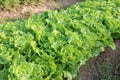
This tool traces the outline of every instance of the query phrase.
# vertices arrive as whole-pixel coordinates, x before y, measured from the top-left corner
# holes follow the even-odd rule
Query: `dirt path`
[[[79,80],[81,76],[81,80],[120,80],[120,40],[115,40],[115,45],[116,43],[117,50],[113,51],[111,48],[107,47],[105,51],[103,52],[97,57],[92,58],[88,60],[86,64],[82,66],[78,72],[78,74],[76,78],[73,80]]]

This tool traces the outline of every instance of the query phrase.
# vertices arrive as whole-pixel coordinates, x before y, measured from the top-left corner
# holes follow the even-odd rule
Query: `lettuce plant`
[[[85,61],[92,57],[96,56],[101,52],[99,51],[104,51],[105,47],[109,46],[113,49],[115,49],[115,44],[114,46],[113,38],[120,38],[120,1],[118,0],[111,1],[113,0],[109,1],[87,1],[79,3],[76,4],[65,10],[55,11],[48,11],[38,14],[34,15],[28,19],[26,20],[22,20],[0,24],[0,79],[5,80],[62,80],[65,76],[68,80],[72,80],[76,75],[78,69],[81,65],[85,64]]]

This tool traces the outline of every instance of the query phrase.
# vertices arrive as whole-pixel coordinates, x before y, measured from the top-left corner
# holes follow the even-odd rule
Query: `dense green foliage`
[[[25,3],[30,4],[35,4],[36,2],[40,2],[42,0],[0,0],[0,9],[5,9],[3,8],[9,9],[13,7],[18,6],[21,4],[27,4]]]
[[[78,3],[65,10],[55,11],[47,11],[45,12],[31,17],[27,20],[22,20],[14,22],[9,22],[4,24],[0,24],[0,79],[5,80],[62,80],[63,76],[68,78],[68,80],[71,80],[76,74],[76,72],[80,66],[84,64],[86,60],[87,60],[91,57],[97,56],[101,50],[102,52],[106,46],[110,46],[111,48],[115,49],[115,46],[113,42],[113,38],[120,38],[120,2],[119,0],[115,0],[113,1],[89,1]]]

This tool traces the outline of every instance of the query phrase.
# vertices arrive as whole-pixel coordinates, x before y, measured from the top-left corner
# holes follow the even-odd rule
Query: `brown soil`
[[[78,72],[77,77],[73,80],[120,80],[120,40],[115,40],[115,42],[117,49],[115,50],[110,49],[112,48],[107,47],[104,52],[101,52],[99,56],[89,59],[86,63],[86,64],[81,67],[80,68]]]
[[[0,22],[3,22],[4,20],[15,19],[26,18],[32,15],[33,14],[42,12],[48,10],[61,8],[62,6],[62,8],[65,7],[69,6],[77,2],[82,1],[80,0],[40,0],[42,1],[34,5],[24,4],[21,5],[13,8],[10,10],[4,10],[0,11]]]

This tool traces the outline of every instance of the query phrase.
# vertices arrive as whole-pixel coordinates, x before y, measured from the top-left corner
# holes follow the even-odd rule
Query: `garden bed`
[[[21,59],[21,63],[25,64],[24,68],[25,67],[29,65],[33,67],[37,65],[35,65],[31,64],[32,60],[31,59],[33,58],[29,57],[29,61],[28,58],[28,56],[27,57],[26,52],[28,48],[27,43],[28,45],[27,41],[25,42],[26,39],[23,38],[25,38],[32,40],[31,38],[34,36],[36,41],[37,44],[40,38],[39,35],[45,36],[46,39],[46,35],[39,34],[39,30],[37,33],[37,30],[42,29],[41,26],[44,26],[40,24],[39,25],[40,19],[42,24],[43,22],[46,27],[47,25],[48,31],[46,28],[46,32],[50,32],[49,33],[51,37],[48,37],[50,41],[57,37],[51,35],[54,35],[52,34],[51,33],[49,27],[55,28],[52,25],[51,27],[51,22],[53,22],[53,24],[56,19],[62,19],[63,22],[65,19],[65,23],[70,22],[69,20],[77,21],[77,19],[82,18],[83,18],[83,16],[79,17],[81,16],[75,15],[77,16],[72,16],[72,8],[67,12],[71,15],[70,17],[66,14],[63,12],[61,12],[61,14],[58,12],[56,13],[60,15],[63,17],[63,18],[61,18],[59,15],[59,18],[53,18],[54,15],[58,16],[54,13],[56,12],[47,12],[37,16],[34,15],[34,16],[30,18],[26,21],[24,20],[20,22],[19,21],[14,24],[13,23],[9,23],[3,26],[1,25],[4,29],[4,26],[7,27],[5,30],[5,33],[7,33],[7,29],[13,31],[14,33],[14,29],[19,32],[20,31],[21,31],[25,34],[19,33],[21,34],[20,36],[15,33],[13,34],[17,36],[14,42],[14,40],[15,39],[10,39],[11,37],[10,35],[9,38],[5,36],[2,36],[4,40],[3,39],[3,44],[7,47],[4,43],[5,39],[6,41],[11,41],[11,42],[7,42],[12,45],[13,46],[11,48],[15,47],[15,50],[20,48],[20,55],[23,56],[25,55],[26,62],[22,62],[22,60]],[[120,78],[120,40],[115,40],[115,43],[117,47],[117,50],[114,50],[114,51],[109,47],[106,48],[104,52],[100,52],[102,53],[98,56],[90,59],[88,58],[91,56],[95,55],[94,56],[98,55],[98,54],[94,52],[96,54],[91,53],[91,55],[83,51],[86,51],[84,50],[82,51],[84,52],[79,54],[85,54],[88,60],[85,65],[84,65],[79,69],[77,77],[73,80],[79,80],[81,77],[81,80],[119,80]],[[23,17],[25,18],[33,14],[33,13],[37,13],[50,9],[54,9],[58,7],[59,6],[55,7],[54,8],[52,3],[46,5],[46,3],[45,2],[45,6],[48,6],[43,8],[43,7],[36,5],[28,6],[30,5],[25,5],[21,8],[25,7],[24,9],[20,9],[14,8],[17,10],[13,11],[7,11],[5,14],[4,12],[6,11],[1,12],[1,20],[6,18],[15,19]],[[28,49],[33,51],[27,51],[32,54],[28,55],[31,56],[33,55],[33,53],[38,53],[34,55],[37,56],[39,56],[39,51],[37,47],[40,47],[40,49],[42,44],[43,46],[42,48],[46,50],[41,51],[41,55],[43,55],[44,59],[46,60],[46,56],[52,61],[52,59],[49,55],[49,52],[46,52],[48,46],[44,46],[44,43],[48,44],[46,40],[45,42],[36,45],[34,41],[29,43],[32,44],[34,43],[35,45],[30,45],[32,46]],[[69,36],[66,37],[70,38],[68,37],[74,38],[74,34],[79,33],[78,29],[85,30],[87,28],[76,28],[73,23],[70,23],[70,25],[66,24],[70,27],[68,28],[65,26],[67,25],[62,25],[64,23],[59,23],[64,27],[60,27],[58,26],[53,32],[57,31],[57,30],[62,33],[59,34],[63,35],[62,28],[64,29],[68,31],[69,32],[64,34]],[[103,47],[108,45],[111,46],[112,43],[111,43],[109,44],[109,40],[112,42],[111,38],[109,39],[107,33],[107,30],[105,29],[103,28],[103,32],[101,28],[101,34],[99,30],[97,30],[102,36],[98,37],[96,37],[100,39],[97,39],[96,42],[101,42],[104,46]],[[76,49],[76,43],[74,44],[74,40],[69,47],[68,42],[73,39],[69,39],[67,43],[64,44],[68,47],[66,47],[68,50],[69,52],[69,48],[75,48],[72,50]],[[70,64],[68,69],[65,67],[63,70],[67,72],[66,70],[68,70],[68,71],[72,69],[71,67],[72,67],[70,63],[69,62],[69,60],[68,56],[72,59],[74,60],[69,54],[67,55],[69,56],[64,55],[66,57],[65,60],[68,61],[68,62],[65,62]],[[82,37],[84,41],[85,38],[84,35],[88,36],[86,40],[91,44],[89,41],[88,37],[92,37],[90,36],[94,34],[93,33],[94,29],[91,28],[91,35],[86,35],[85,33]],[[61,54],[57,54],[60,55],[56,57],[55,60],[56,61],[55,64],[60,59],[63,64],[64,62],[64,61],[62,57],[61,59]],[[106,23],[104,19],[102,23],[102,24],[108,27],[109,27],[109,20],[107,21],[108,18],[106,16]],[[25,44],[25,50],[21,48],[23,48],[20,42],[20,45],[19,43],[19,39],[26,43]],[[53,69],[53,73],[50,74],[53,74],[54,72],[54,70],[58,71],[60,69],[56,68],[57,69],[52,68],[51,66],[54,62],[54,60],[53,59],[53,63],[50,63],[49,66],[50,69]],[[14,69],[18,69],[19,68],[14,68],[10,67],[11,69],[9,69],[12,73],[12,69],[13,69],[13,74],[10,75],[10,77],[14,77]],[[72,52],[72,56],[78,57],[77,59],[80,59],[82,62],[82,57],[75,56]],[[96,22],[97,25],[94,25],[95,28],[100,27]],[[21,64],[17,65],[15,67],[20,67],[22,68]],[[59,4],[65,3],[66,6],[70,5],[64,2],[62,2]],[[64,15],[64,13],[67,16],[64,20]],[[87,22],[87,17],[84,16],[84,18]],[[104,29],[107,35],[104,36]],[[109,28],[111,32],[112,35],[112,31],[113,32],[111,28]],[[47,55],[44,55],[42,53],[44,52],[45,54],[45,51]],[[87,24],[87,27],[89,28],[91,27]],[[75,36],[75,40],[79,38]],[[11,66],[11,60],[10,62],[8,61],[10,64],[9,66]],[[46,15],[49,18],[45,19]],[[17,44],[13,45],[12,44],[15,42]],[[42,77],[45,78],[48,74]],[[51,14],[52,16],[52,17],[53,19],[51,21]],[[41,18],[40,18],[37,17],[42,17],[43,19],[42,21]],[[16,27],[16,26],[18,27],[19,26],[18,31]],[[77,8],[74,9],[73,7],[73,11],[76,9],[77,11]],[[75,11],[76,15],[77,14],[79,13]],[[17,38],[17,37],[21,37],[22,34],[22,38]],[[50,48],[50,53],[52,53],[51,49]],[[57,57],[60,57],[58,60],[57,61]],[[61,64],[57,64],[57,66],[58,68],[58,65],[62,65]],[[70,4],[74,3],[74,2],[70,2]],[[75,47],[71,47],[71,45],[75,45],[73,46]],[[54,75],[52,75],[52,78],[54,78]],[[102,40],[101,38],[103,38],[103,43],[102,42]],[[104,38],[105,40],[106,43],[104,43]],[[14,67],[14,64],[13,62],[12,65]],[[116,19],[116,24],[118,23]],[[12,31],[11,33],[11,35],[13,35]],[[8,38],[8,40],[7,40],[4,38]],[[31,69],[31,67],[30,67],[27,69]],[[69,72],[67,76],[68,78],[69,74]],[[75,2],[78,1],[80,0],[76,0]],[[32,23],[37,23],[37,25],[35,24]],[[68,21],[66,20],[68,17]],[[112,22],[112,18],[111,20],[110,22]],[[10,27],[7,25],[11,25]],[[22,29],[19,30],[19,27],[20,28]],[[16,60],[19,58],[15,58]],[[67,0],[65,1],[69,2]],[[117,31],[117,29],[114,30]],[[80,33],[84,33],[84,31],[83,32]],[[69,33],[70,35],[70,36],[68,35]],[[107,38],[105,37],[105,36],[107,36]],[[97,45],[102,45],[100,44],[99,44]],[[81,50],[83,49],[81,48],[80,48]],[[51,55],[54,56],[54,55],[55,54]],[[35,63],[38,64],[38,62]],[[43,64],[44,65],[48,63]],[[64,66],[68,66],[68,65],[66,65]],[[85,25],[86,27],[86,24],[84,24]],[[37,26],[38,26],[40,27],[36,27]],[[66,29],[64,28],[65,27],[66,27]],[[2,27],[1,30],[2,32]],[[71,35],[70,33],[71,30]],[[75,31],[76,33],[73,32]],[[30,33],[25,33],[28,32]],[[81,39],[80,37],[79,40]],[[78,41],[77,41],[76,42],[80,42]],[[83,44],[87,41],[84,42]],[[73,62],[72,60],[70,61]],[[5,65],[6,67],[6,62]],[[40,65],[42,64],[41,62]],[[7,16],[6,14],[7,12]],[[25,31],[24,29],[25,27]]]

